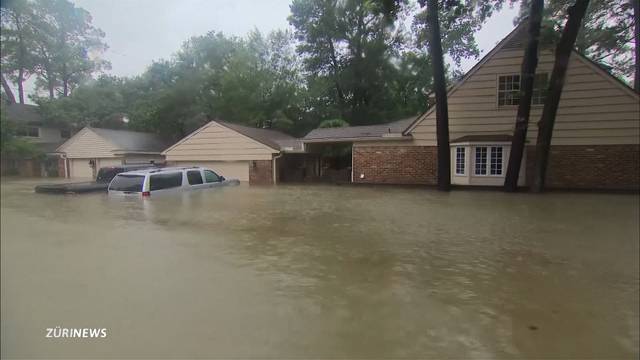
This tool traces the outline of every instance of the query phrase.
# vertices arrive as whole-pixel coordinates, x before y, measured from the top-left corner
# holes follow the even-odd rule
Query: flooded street
[[[215,358],[638,358],[639,348],[639,196],[626,194],[508,194],[486,191],[456,191],[449,194],[418,188],[328,186],[231,187],[162,198],[115,200],[101,194],[54,196],[32,193],[36,181],[2,180],[1,231],[2,356],[8,358]],[[107,328],[107,338],[46,338],[45,328]]]

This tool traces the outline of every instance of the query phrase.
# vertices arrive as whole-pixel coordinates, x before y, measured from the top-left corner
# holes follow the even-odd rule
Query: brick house
[[[547,180],[547,186],[551,188],[635,189],[640,188],[640,97],[628,86],[574,50],[572,55],[554,129]],[[452,183],[458,185],[501,186],[504,181],[519,98],[520,69],[526,41],[526,26],[519,25],[448,91],[449,121]],[[396,123],[387,124],[388,128],[384,132],[384,126],[339,128],[331,131],[315,130],[304,138],[305,145],[309,143],[345,141],[352,144],[352,181],[356,183],[433,184],[437,182],[435,106],[400,130]],[[544,100],[546,84],[553,66],[554,58],[552,49],[544,48],[540,51],[526,149],[519,184],[524,187],[530,183],[537,132],[536,122],[540,119]]]

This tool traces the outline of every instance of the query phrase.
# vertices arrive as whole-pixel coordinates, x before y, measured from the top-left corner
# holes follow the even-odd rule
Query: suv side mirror
[[[225,176],[220,176],[219,178],[221,182],[227,180],[223,177]]]

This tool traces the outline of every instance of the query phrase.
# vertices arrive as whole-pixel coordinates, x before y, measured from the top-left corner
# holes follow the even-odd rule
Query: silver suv
[[[240,182],[234,179],[228,180],[209,169],[195,166],[196,167],[172,167],[124,172],[116,175],[110,183],[108,189],[109,195],[136,195],[144,197],[152,196],[152,194],[174,192],[231,185],[236,185]]]

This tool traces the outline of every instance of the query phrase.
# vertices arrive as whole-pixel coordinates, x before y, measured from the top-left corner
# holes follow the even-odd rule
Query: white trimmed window
[[[498,81],[498,106],[502,106],[519,105],[520,97],[520,90],[521,82],[520,75],[515,74],[513,75],[509,75],[499,76]],[[535,74],[534,83],[534,87],[532,97],[532,105],[540,105],[544,104],[548,82],[548,75],[545,73]]]
[[[480,175],[503,176],[503,146],[477,146],[475,149],[475,175]]]
[[[502,175],[502,167],[503,151],[503,147],[491,147],[490,162],[490,175]]]
[[[487,147],[476,147],[475,150],[475,174],[478,175],[485,175],[487,174],[486,169],[487,171]]]
[[[455,174],[458,175],[465,175],[465,148],[463,147],[456,147],[455,158],[456,161],[455,166]]]

